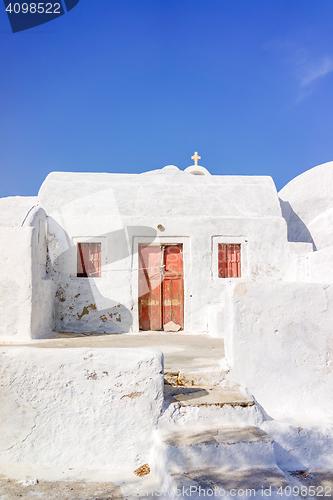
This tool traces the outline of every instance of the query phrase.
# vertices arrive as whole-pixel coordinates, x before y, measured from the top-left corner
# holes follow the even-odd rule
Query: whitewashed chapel
[[[300,219],[298,233],[303,228],[303,238],[298,234],[296,239],[281,212],[280,201],[271,177],[212,175],[204,168],[197,165],[197,155],[195,165],[182,171],[173,165],[141,174],[73,173],[54,172],[48,175],[36,198],[10,198],[1,200],[2,226],[12,229],[1,229],[7,241],[2,250],[9,253],[13,268],[7,267],[8,276],[3,285],[7,288],[1,299],[10,301],[6,307],[14,308],[24,283],[31,291],[31,300],[25,298],[26,319],[7,317],[1,322],[1,336],[15,339],[44,337],[50,331],[123,333],[144,330],[161,330],[170,320],[186,332],[194,334],[206,333],[213,336],[224,336],[227,309],[225,291],[227,284],[241,282],[303,282],[316,281],[316,275],[310,275],[309,261],[313,246],[309,231]],[[287,198],[281,202],[285,217],[289,217]],[[313,270],[320,272],[315,258]],[[288,187],[283,192],[289,193],[292,189]]]
[[[212,422],[216,425],[256,426],[269,433],[278,445],[273,462],[289,464],[290,469],[313,464],[332,468],[333,423],[333,162],[313,168],[293,180],[278,194],[271,177],[212,175],[197,162],[201,158],[195,152],[193,165],[183,170],[172,165],[139,174],[53,172],[47,176],[36,197],[12,197],[0,199],[0,383],[9,391],[4,406],[8,408],[7,423],[18,400],[24,410],[11,430],[1,416],[0,463],[47,463],[55,467],[112,470],[132,473],[136,466],[155,462],[150,454],[156,443],[154,432],[162,415],[174,423],[177,413],[181,429],[194,422]],[[240,388],[253,399],[232,401],[227,409],[219,402],[214,410],[194,408],[191,418],[183,408],[163,407],[163,360],[159,352],[140,349],[38,349],[38,339],[44,339],[57,332],[136,334],[174,330],[173,344],[177,347],[177,335],[202,335],[224,341],[225,357],[221,362],[224,372],[219,384]],[[302,435],[304,422],[313,422],[317,430]],[[53,450],[52,432],[56,432],[62,451]],[[272,452],[273,443],[265,438],[262,445]],[[76,433],[85,428],[84,439]]]

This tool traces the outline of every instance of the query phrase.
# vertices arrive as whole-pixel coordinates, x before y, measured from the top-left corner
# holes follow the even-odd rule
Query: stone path
[[[176,333],[154,332],[144,332],[137,334],[88,334],[66,333],[57,333],[47,339],[35,340],[29,343],[13,344],[44,348],[65,348],[94,347],[101,348],[105,347],[118,348],[155,348],[161,350],[164,355],[164,366],[166,372],[199,372],[207,369],[212,371],[220,369],[220,362],[224,357],[224,344],[223,339],[212,338],[206,335],[189,335]]]
[[[319,498],[332,499],[333,495],[333,471],[316,471],[287,473],[277,469],[253,469],[228,471],[216,469],[197,469],[181,474],[173,475],[174,486],[176,494],[175,498],[191,498],[195,500],[209,497],[213,498],[244,499],[251,498],[284,499],[289,498],[295,500]],[[152,495],[143,496],[133,491],[131,495],[122,494],[120,488],[108,483],[88,483],[81,481],[52,482],[42,481],[35,485],[29,486],[24,486],[17,481],[0,476],[0,500],[132,500],[136,498],[142,500],[163,498],[168,500],[172,498],[169,494],[163,495],[158,490]],[[208,495],[203,495],[204,490]],[[217,496],[220,490],[221,495]],[[248,490],[248,494],[244,493]]]
[[[20,482],[0,476],[0,500],[86,500],[90,499],[99,500],[120,500],[124,498],[119,488],[109,483],[88,483],[81,481],[50,482],[46,481],[39,481],[34,485],[24,485]]]

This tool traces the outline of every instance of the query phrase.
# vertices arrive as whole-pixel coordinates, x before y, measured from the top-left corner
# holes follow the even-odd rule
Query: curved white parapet
[[[333,207],[322,213],[316,217],[308,224],[308,228],[310,233],[312,237],[317,250],[322,249],[333,246]]]
[[[38,198],[35,196],[11,196],[4,198],[0,198],[0,227],[18,227],[22,226],[27,216],[33,207],[37,206],[38,202]]]
[[[167,165],[161,170],[174,170],[179,171],[179,168],[177,166],[173,165]]]
[[[332,226],[331,222],[332,218],[333,200],[333,162],[329,162],[324,164],[317,166],[303,173],[291,181],[279,192],[279,196],[282,201],[283,214],[288,224],[288,239],[291,241],[305,241],[314,242],[317,249],[323,248],[332,244]]]
[[[197,165],[191,165],[185,169],[185,172],[195,175],[211,175],[209,171],[204,167]]]
[[[288,201],[292,207],[293,211],[298,215],[306,225],[316,217],[325,211],[333,207],[333,162],[329,162],[315,167],[301,174],[289,182],[279,193],[279,197],[284,201]]]

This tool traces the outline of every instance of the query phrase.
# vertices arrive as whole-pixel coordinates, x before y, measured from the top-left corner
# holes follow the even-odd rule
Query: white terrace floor
[[[144,332],[137,334],[93,334],[71,333],[57,333],[46,339],[35,340],[28,343],[14,344],[17,345],[25,345],[33,347],[50,348],[63,348],[92,347],[101,348],[105,347],[118,348],[155,348],[163,352],[164,356],[164,364],[165,372],[183,372],[187,373],[219,370],[221,361],[224,357],[224,344],[223,339],[213,338],[206,335],[193,335],[176,333],[154,332]]]

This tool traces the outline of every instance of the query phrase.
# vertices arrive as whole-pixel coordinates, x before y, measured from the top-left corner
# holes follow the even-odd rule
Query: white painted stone
[[[152,429],[156,428],[163,401],[162,355],[159,351],[139,349],[56,349],[14,346],[0,348],[0,384],[5,392],[0,421],[0,468],[11,466],[15,478],[15,465],[30,466],[59,470],[60,475],[72,468],[72,474],[81,474],[80,469],[86,469],[86,478],[95,469],[124,477],[130,473],[134,478],[134,470],[150,461],[150,453],[153,443]]]
[[[225,405],[221,407],[215,405],[207,406],[182,406],[178,403],[171,403],[166,406],[162,415],[159,421],[159,430],[162,432],[176,432],[180,430],[185,430],[190,427],[200,426],[211,427],[216,427],[220,425],[229,426],[261,426],[263,419],[263,415],[259,408],[255,405],[243,407],[238,405]]]
[[[332,334],[333,314],[333,285],[278,283],[248,283],[246,295],[239,296],[237,290],[241,285],[231,286],[229,306],[231,313],[229,318],[230,324],[226,341],[226,358],[231,367],[230,380],[246,387],[271,418],[294,418],[322,421],[330,417],[333,404],[333,338]]]
[[[23,485],[22,486],[26,487],[31,486],[37,485],[38,483],[38,479],[36,478],[30,478],[25,480],[19,481],[17,482]]]
[[[36,423],[37,411],[33,408],[31,404],[20,396],[15,389],[8,387],[0,395],[0,406],[1,410],[0,415],[0,427],[1,431],[0,436],[0,451],[8,450],[14,446],[19,444],[25,440],[32,433]]]
[[[181,328],[181,326],[180,325],[173,322],[174,321],[170,321],[164,325],[163,330],[166,332],[178,332]]]

